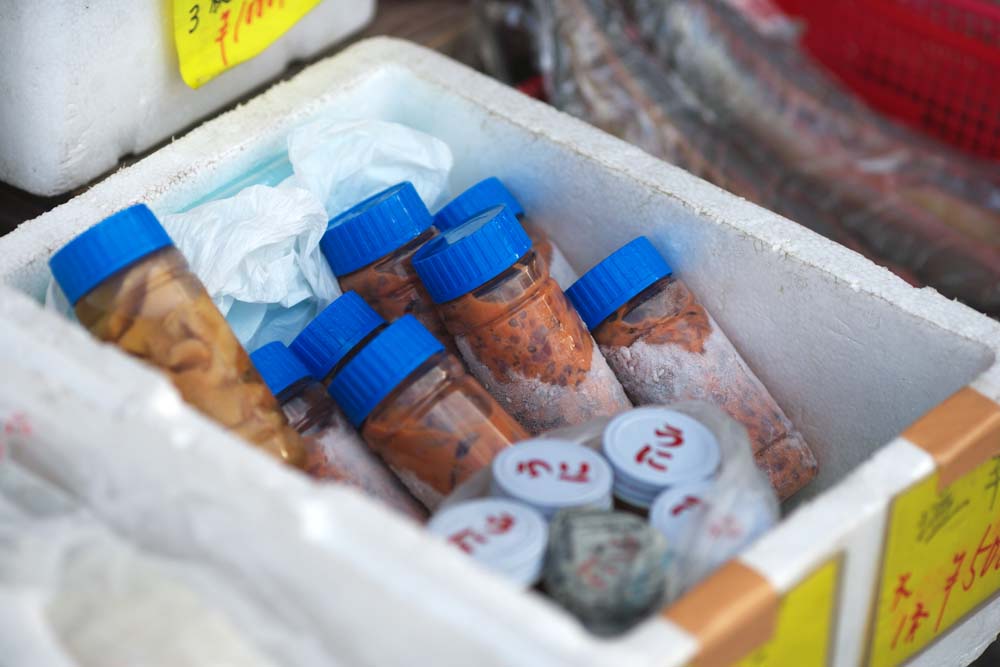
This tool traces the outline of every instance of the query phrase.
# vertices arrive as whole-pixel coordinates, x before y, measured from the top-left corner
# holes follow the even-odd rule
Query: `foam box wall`
[[[489,174],[503,177],[581,271],[636,234],[648,234],[699,296],[813,446],[822,470],[787,518],[741,557],[780,592],[788,591],[819,565],[837,554],[844,556],[834,658],[836,667],[859,665],[889,503],[893,496],[933,470],[933,459],[897,434],[952,393],[968,384],[1000,403],[1000,324],[929,289],[916,289],[857,254],[434,53],[397,41],[377,38],[313,66],[246,105],[216,119],[0,240],[0,283],[4,283],[0,329],[16,327],[24,339],[21,349],[0,345],[0,363],[27,368],[14,379],[0,378],[6,402],[35,401],[39,420],[55,431],[59,420],[44,413],[45,396],[58,395],[64,408],[99,421],[96,411],[80,407],[93,391],[47,390],[47,383],[75,384],[77,375],[104,374],[106,384],[143,386],[153,374],[12,292],[40,299],[49,276],[46,263],[52,252],[85,228],[124,206],[143,200],[162,215],[288,173],[283,144],[290,129],[321,114],[402,122],[445,139],[454,152],[453,193]],[[315,602],[315,631],[336,626],[336,636],[351,638],[343,657],[379,657],[383,664],[532,664],[520,658],[543,659],[546,664],[650,664],[680,667],[697,652],[697,640],[665,619],[655,618],[614,642],[594,639],[538,596],[502,591],[486,571],[458,564],[427,536],[402,529],[366,530],[390,521],[384,510],[359,498],[346,503],[339,494],[311,500],[346,531],[342,536],[390,572],[405,571],[408,597],[368,576],[360,594],[357,571],[329,567],[325,581],[363,611],[345,615]],[[151,467],[170,465],[186,471],[185,452],[171,449],[171,433],[198,422],[198,451],[219,453],[210,444],[232,439],[179,404],[147,427],[158,464],[140,457],[101,459],[120,478],[155,474]],[[919,666],[966,665],[996,634],[997,602],[968,617],[912,663]],[[307,493],[297,475],[256,461],[256,451],[232,447],[224,465],[269,503],[290,503]],[[67,445],[46,459],[44,446],[25,446],[12,452],[86,497],[122,532],[151,537],[121,517],[121,508],[107,502],[108,493],[60,471],[60,459],[88,456]],[[313,563],[342,562],[346,554],[302,536],[283,534],[285,547]],[[389,644],[370,627],[379,606],[409,609],[409,622],[394,628]],[[100,428],[103,446],[125,436],[129,411],[115,409]],[[502,642],[479,631],[483,622],[505,628]],[[391,650],[399,642],[407,643],[409,661]],[[57,357],[43,367],[31,356]],[[52,435],[50,449],[65,440]],[[312,600],[304,585],[296,594]]]
[[[56,2],[5,2],[0,5],[0,180],[38,195],[56,195],[70,190],[113,168],[122,156],[139,153],[204,118],[221,107],[280,74],[291,61],[309,58],[364,26],[374,15],[376,0],[324,0],[264,52],[226,72],[195,91],[181,80],[172,30],[171,1],[133,2],[126,0],[60,0]]]

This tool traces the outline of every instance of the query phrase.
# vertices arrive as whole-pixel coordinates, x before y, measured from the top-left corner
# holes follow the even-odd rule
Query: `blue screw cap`
[[[280,342],[277,341],[264,345],[250,355],[250,359],[273,394],[278,397],[285,391],[301,380],[312,377],[307,368]]]
[[[432,217],[413,185],[407,181],[387,189],[363,201],[330,221],[326,232],[320,242],[320,247],[335,275],[340,276],[351,273],[379,259],[401,247],[431,227]]]
[[[672,269],[646,236],[641,236],[621,247],[592,268],[566,290],[566,295],[577,310],[588,329],[594,329],[612,313],[635,296],[657,281],[672,274]]]
[[[290,348],[315,378],[321,380],[370,333],[385,323],[384,319],[376,312],[356,292],[350,291],[340,296],[316,316],[291,343]]]
[[[487,209],[500,205],[507,206],[516,217],[524,214],[524,209],[514,196],[498,178],[492,177],[481,181],[470,187],[450,202],[435,215],[434,224],[440,231],[446,231],[463,223],[475,215]]]
[[[72,305],[108,278],[142,258],[162,248],[173,245],[172,241],[150,209],[145,204],[137,204],[114,214],[81,233],[55,253],[49,262],[53,276]]]
[[[531,241],[510,209],[504,206],[496,206],[474,216],[466,222],[449,230],[429,241],[413,256],[413,265],[435,303],[445,303],[471,291],[497,276],[522,258],[531,248]]]
[[[433,355],[444,350],[444,346],[421,324],[411,315],[405,315],[388,326],[349,361],[330,383],[328,392],[340,406],[351,423],[356,427],[360,426],[376,406],[412,373]]]

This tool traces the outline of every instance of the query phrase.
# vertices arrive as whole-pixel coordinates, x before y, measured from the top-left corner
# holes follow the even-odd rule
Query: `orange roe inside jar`
[[[530,239],[507,207],[497,207],[484,212],[428,243],[414,258],[414,263],[472,373],[531,433],[582,423],[595,417],[612,415],[631,406],[622,388],[597,349],[589,333],[532,249]]]
[[[505,272],[477,289],[439,306],[441,316],[450,332],[467,346],[478,361],[488,367],[497,381],[503,381],[509,371],[560,386],[575,388],[587,380],[593,358],[593,340],[557,285],[545,272],[534,251],[530,251]]]
[[[459,484],[489,465],[498,451],[529,436],[521,427],[413,317],[405,316],[384,330],[341,369],[328,389],[368,444],[396,474],[415,497],[432,509]]]
[[[141,204],[119,212],[81,234],[54,255],[50,262],[54,275],[73,306],[80,323],[101,340],[116,344],[120,349],[159,368],[170,378],[183,399],[212,420],[285,462],[301,468],[305,463],[305,448],[297,433],[290,428],[276,401],[236,337],[203,286],[149,209]]]
[[[437,233],[432,226],[432,217],[411,183],[405,182],[378,193],[331,220],[319,245],[343,289],[355,291],[369,303],[373,309],[389,321],[393,321],[406,314],[413,315],[453,352],[457,352],[452,339],[438,317],[433,302],[422,285],[412,265],[412,255]]]

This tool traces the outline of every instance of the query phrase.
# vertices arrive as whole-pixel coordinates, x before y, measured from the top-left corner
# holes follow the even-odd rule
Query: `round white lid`
[[[426,526],[430,532],[441,537],[488,567],[527,587],[533,585],[539,579],[548,537],[547,521],[537,511],[520,502],[498,498],[484,498],[452,505],[432,517]]]
[[[494,458],[492,466],[494,493],[525,502],[549,517],[561,508],[592,506],[604,508],[610,506],[613,477],[611,467],[598,453],[582,445],[553,439],[533,439],[508,447]]]
[[[645,489],[658,490],[685,482],[707,479],[713,476],[718,469],[721,457],[718,441],[708,428],[693,418],[682,413],[661,407],[641,407],[622,413],[611,420],[604,431],[602,445],[603,453],[614,468],[616,476],[633,489]]]
[[[708,496],[714,484],[713,480],[701,480],[685,483],[672,487],[657,496],[650,509],[649,522],[666,537],[670,548],[675,549],[679,546],[680,541],[691,520],[706,504]]]

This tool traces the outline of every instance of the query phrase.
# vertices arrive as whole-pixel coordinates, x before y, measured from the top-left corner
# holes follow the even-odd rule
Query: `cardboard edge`
[[[903,432],[902,436],[931,456],[939,473],[939,492],[992,457],[1000,454],[1000,405],[972,387],[966,386],[929,411]]]
[[[699,649],[695,663],[700,667],[728,667],[771,638],[776,631],[781,599],[779,593],[764,576],[738,559],[733,559],[688,592],[662,613],[666,618],[698,639]],[[729,598],[729,604],[721,607],[717,602]]]

